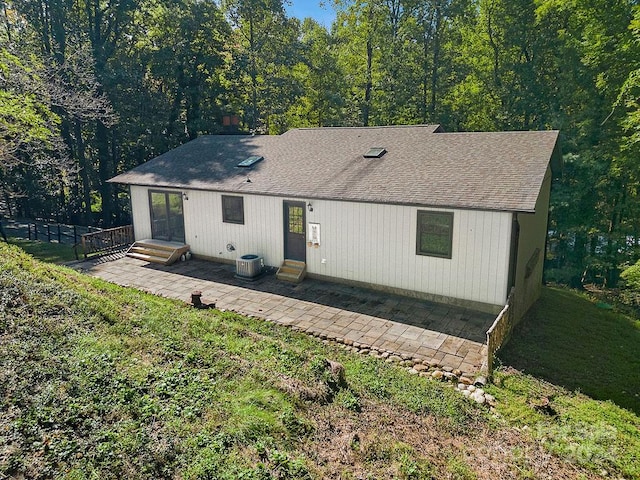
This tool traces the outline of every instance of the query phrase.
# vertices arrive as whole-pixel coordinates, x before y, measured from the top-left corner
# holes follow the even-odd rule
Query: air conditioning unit
[[[253,280],[259,277],[262,273],[264,265],[263,258],[254,254],[248,254],[236,259],[236,277],[242,279],[249,280]]]

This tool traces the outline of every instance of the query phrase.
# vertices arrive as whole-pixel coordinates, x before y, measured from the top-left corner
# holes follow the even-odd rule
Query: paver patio
[[[485,333],[495,319],[494,315],[457,307],[350,286],[306,278],[300,285],[277,281],[274,275],[267,274],[252,282],[235,278],[235,266],[196,259],[166,267],[117,254],[76,264],[75,268],[89,274],[117,284],[134,287],[159,295],[189,301],[193,290],[201,290],[205,302],[215,302],[217,307],[295,327],[307,332],[349,343],[364,344],[390,353],[431,361],[471,374],[480,370],[486,354]]]

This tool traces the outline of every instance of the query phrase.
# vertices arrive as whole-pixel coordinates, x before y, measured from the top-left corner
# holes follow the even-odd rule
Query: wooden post
[[[34,222],[34,240],[38,240],[38,239],[37,222]]]

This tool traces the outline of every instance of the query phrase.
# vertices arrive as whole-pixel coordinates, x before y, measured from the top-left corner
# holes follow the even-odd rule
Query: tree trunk
[[[493,69],[494,83],[495,87],[501,87],[501,81],[499,71],[499,53],[500,55],[499,47],[495,41],[494,37],[494,33],[492,23],[492,12],[488,10],[487,15],[487,31],[489,43],[491,47],[493,54]]]
[[[424,49],[423,53],[424,57],[423,64],[423,69],[422,94],[421,111],[422,123],[427,125],[427,114],[428,92],[428,83],[429,85],[428,76],[429,78],[428,71],[427,59],[428,53],[428,42],[427,37],[425,32],[423,47]]]
[[[438,1],[436,2],[435,11],[435,25],[433,37],[433,60],[431,78],[431,98],[429,112],[430,110],[430,120],[434,121],[436,112],[436,108],[438,75],[440,51],[440,27],[442,12]]]
[[[99,169],[99,188],[102,206],[102,220],[104,228],[110,226],[112,222],[112,217],[113,207],[112,203],[111,186],[107,181],[110,177],[110,168],[111,160],[109,152],[108,130],[102,121],[98,120],[96,126],[96,144],[98,151]]]
[[[369,126],[369,121],[371,101],[372,83],[372,61],[373,51],[372,42],[369,37],[366,44],[367,58],[366,81],[365,87],[364,102],[362,110],[363,118],[363,126]]]
[[[5,203],[7,207],[8,212],[10,217],[13,217],[13,211],[10,199],[10,197],[7,190],[5,189],[3,189],[3,194],[5,199]]]
[[[82,193],[84,208],[83,207],[84,223],[87,225],[92,225],[93,221],[91,207],[91,186],[89,176],[89,167],[87,163],[85,152],[85,146],[82,134],[82,126],[80,121],[76,120],[74,127],[77,149],[77,154],[80,177],[82,185]]]
[[[258,121],[258,105],[257,107],[258,97],[257,77],[256,44],[253,16],[249,16],[249,40],[251,60],[250,70],[252,94],[252,99],[251,126],[251,130],[255,132]]]
[[[49,31],[49,18],[48,5],[44,1],[39,4],[39,14],[42,28],[40,33],[41,37],[43,50],[45,54],[49,55],[51,52],[51,45]]]

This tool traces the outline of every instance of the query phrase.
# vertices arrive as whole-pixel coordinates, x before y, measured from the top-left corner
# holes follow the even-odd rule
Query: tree
[[[595,0],[581,0],[562,6],[555,4],[545,5],[545,14],[563,18],[562,33],[564,61],[575,61],[574,76],[569,88],[561,90],[563,110],[568,113],[561,123],[566,134],[565,149],[569,152],[572,166],[557,182],[556,191],[584,197],[586,201],[563,205],[558,203],[558,194],[552,198],[552,220],[557,227],[558,234],[575,239],[570,252],[573,266],[581,269],[587,276],[598,273],[610,286],[616,282],[620,265],[634,259],[639,254],[631,239],[637,239],[640,228],[637,221],[640,208],[637,187],[639,175],[637,161],[625,145],[625,108],[616,108],[626,83],[638,65],[640,51],[630,29],[633,2],[625,0],[606,2]]]
[[[231,55],[227,76],[231,97],[229,103],[230,109],[243,112],[247,127],[252,131],[270,132],[271,115],[282,116],[297,99],[300,93],[299,87],[292,73],[292,67],[298,63],[299,55],[298,49],[299,21],[286,18],[282,0],[226,0],[223,4],[233,27]],[[281,129],[276,119],[275,131],[279,134]]]
[[[67,169],[66,158],[59,142],[59,119],[52,111],[48,96],[44,95],[47,85],[43,80],[43,66],[35,63],[28,64],[4,48],[0,48],[0,181],[4,200],[11,213],[12,204],[17,201],[30,212],[42,214],[43,202],[42,195],[51,192],[51,185]],[[23,202],[28,196],[30,202]]]
[[[144,7],[146,28],[146,35],[140,39],[147,74],[151,76],[148,82],[154,85],[168,108],[163,114],[166,120],[164,130],[166,138],[177,137],[168,142],[167,148],[195,138],[201,133],[214,133],[219,129],[221,118],[221,76],[225,52],[225,42],[230,34],[230,30],[217,6],[211,2],[198,2],[191,0],[152,1]]]
[[[88,151],[97,152],[99,171],[97,185],[101,193],[104,216],[109,218],[111,202],[109,185],[105,182],[110,175],[108,150],[107,131],[116,117],[111,114],[111,109],[99,77],[104,74],[105,56],[109,54],[108,40],[113,38],[113,29],[118,35],[121,18],[120,11],[128,9],[127,3],[111,3],[105,8],[94,1],[81,4],[65,0],[45,0],[41,2],[30,0],[17,0],[15,4],[17,13],[26,26],[20,40],[23,49],[37,52],[48,66],[50,74],[49,84],[56,88],[58,95],[54,95],[53,111],[61,119],[60,134],[66,145],[68,154],[76,163],[82,186],[83,208],[86,223],[92,223],[91,200],[92,184],[90,172],[94,169],[89,163],[93,160],[86,157]],[[87,136],[92,136],[90,146],[95,148],[87,149]],[[72,215],[75,209],[71,205]],[[103,23],[103,18],[110,19]]]
[[[338,125],[342,123],[342,108],[343,104],[342,85],[342,73],[338,66],[338,61],[335,55],[333,39],[327,30],[311,18],[307,18],[303,21],[301,32],[301,60],[293,69],[293,75],[304,93],[287,111],[287,125],[294,127],[304,127]]]
[[[338,9],[334,32],[338,45],[339,66],[345,74],[345,79],[348,86],[346,102],[347,106],[348,124],[369,126],[372,121],[374,104],[373,97],[375,93],[378,76],[377,68],[380,60],[380,39],[377,32],[382,20],[381,15],[382,5],[381,0],[357,0],[353,2],[335,1]]]

